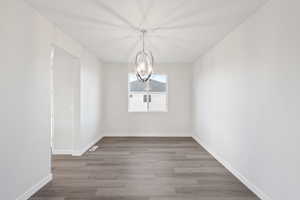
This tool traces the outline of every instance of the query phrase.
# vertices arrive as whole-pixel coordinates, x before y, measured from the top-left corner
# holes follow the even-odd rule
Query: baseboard
[[[73,151],[72,154],[74,156],[81,156],[86,152],[94,145],[103,138],[103,135],[102,135],[98,137],[94,140],[89,143],[83,148],[82,149]]]
[[[52,178],[52,174],[49,174],[48,176],[44,178],[36,184],[33,186],[23,194],[16,198],[16,200],[27,200],[33,195],[37,192],[43,187],[51,181],[53,177]]]
[[[260,198],[263,200],[271,200],[271,198],[267,195],[260,189],[254,184],[250,181],[237,170],[234,168],[233,168],[231,164],[222,158],[219,154],[214,151],[207,145],[203,142],[201,140],[198,136],[193,136],[194,139],[204,148],[219,162],[228,170],[237,178],[247,187]]]
[[[194,135],[191,133],[156,133],[158,132],[150,133],[137,133],[119,132],[107,133],[109,132],[105,133],[103,133],[104,136],[109,137],[191,137]]]
[[[73,154],[73,150],[69,149],[53,149],[52,152],[53,155],[72,155]]]

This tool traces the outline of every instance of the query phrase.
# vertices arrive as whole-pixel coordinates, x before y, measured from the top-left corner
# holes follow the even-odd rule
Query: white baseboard
[[[250,181],[237,170],[234,168],[232,166],[229,162],[225,160],[217,153],[211,148],[208,145],[201,141],[201,139],[197,136],[193,136],[194,139],[204,148],[219,162],[228,170],[237,178],[247,187],[260,198],[263,200],[271,200],[271,198],[267,195],[260,189],[254,184]]]
[[[36,184],[33,186],[23,194],[16,198],[16,200],[28,200],[31,196],[37,192],[48,183],[52,180],[53,177],[52,174],[49,174],[49,175],[41,180]]]
[[[53,149],[52,152],[53,155],[72,155],[73,154],[73,150],[69,149]]]
[[[103,134],[96,139],[88,144],[83,148],[80,150],[76,150],[71,153],[74,156],[81,156],[86,152],[94,145],[100,140],[104,137],[192,137],[192,133],[183,133],[171,134],[153,133],[135,133],[131,134],[125,133],[107,133],[105,134],[101,133]]]
[[[160,133],[156,132],[150,133],[140,133],[116,132],[106,132],[108,133],[103,133],[104,136],[109,137],[191,137],[194,135],[191,133]]]
[[[72,154],[74,156],[81,156],[86,152],[94,145],[100,140],[103,138],[103,135],[102,135],[98,137],[94,140],[89,143],[83,148],[82,149],[73,151]]]

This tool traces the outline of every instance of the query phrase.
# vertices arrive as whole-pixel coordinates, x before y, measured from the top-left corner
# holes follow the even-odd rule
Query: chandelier
[[[137,53],[135,61],[136,69],[136,75],[138,79],[139,80],[145,82],[149,80],[153,72],[153,65],[154,59],[152,55],[151,51],[146,51],[145,48],[145,35],[147,32],[145,29],[141,30],[142,36],[142,50]]]

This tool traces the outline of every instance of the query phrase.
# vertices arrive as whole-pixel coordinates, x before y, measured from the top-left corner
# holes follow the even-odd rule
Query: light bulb
[[[148,72],[147,73],[149,74],[153,72],[153,68],[152,65],[148,65]]]
[[[140,72],[145,72],[146,70],[146,66],[145,62],[141,62],[140,64],[139,62],[138,69]]]

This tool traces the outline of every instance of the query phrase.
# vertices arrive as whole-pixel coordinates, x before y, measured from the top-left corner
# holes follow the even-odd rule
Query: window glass
[[[128,111],[131,112],[167,112],[167,76],[162,74],[153,74],[148,82],[143,82],[138,80],[135,74],[128,74]]]

